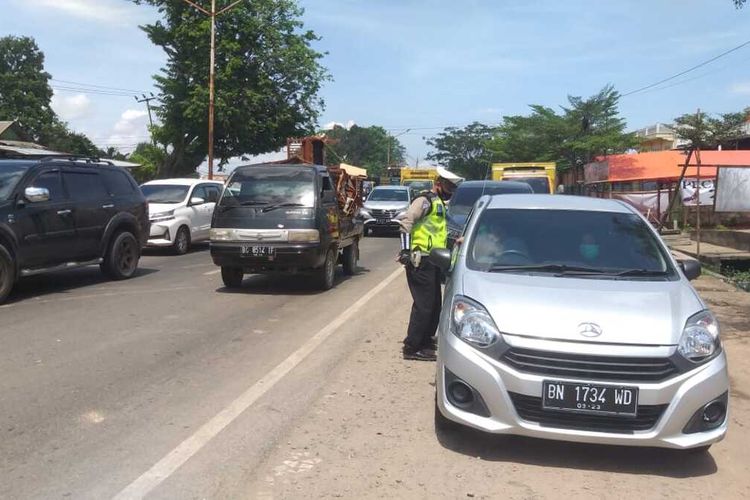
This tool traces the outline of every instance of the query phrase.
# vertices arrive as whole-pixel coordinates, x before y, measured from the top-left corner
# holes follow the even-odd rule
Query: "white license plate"
[[[261,257],[265,257],[270,258],[275,256],[275,250],[273,247],[265,246],[241,246],[241,254],[244,256]]]

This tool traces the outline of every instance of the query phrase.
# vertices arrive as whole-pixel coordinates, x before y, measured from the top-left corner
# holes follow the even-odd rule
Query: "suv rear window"
[[[98,172],[64,172],[63,177],[69,194],[72,200],[78,201],[95,200],[105,199],[109,197],[107,190]]]
[[[128,177],[129,176],[122,171],[105,169],[100,172],[103,177],[106,185],[110,193],[115,196],[124,196],[132,194],[135,190],[135,187]]]

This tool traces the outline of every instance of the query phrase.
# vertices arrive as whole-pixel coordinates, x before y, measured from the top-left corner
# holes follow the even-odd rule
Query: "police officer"
[[[407,336],[404,341],[403,352],[404,359],[409,359],[430,361],[436,359],[436,346],[432,338],[435,334],[438,326],[442,302],[440,269],[429,261],[428,257],[432,248],[447,248],[447,216],[445,202],[449,200],[458,184],[462,179],[444,168],[437,167],[438,178],[432,190],[420,194],[412,203],[404,216],[400,220],[402,249],[397,260],[406,267],[407,280],[413,302]]]

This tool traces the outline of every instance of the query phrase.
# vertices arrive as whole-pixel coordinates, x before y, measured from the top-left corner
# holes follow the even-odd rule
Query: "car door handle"
[[[106,204],[101,206],[103,207],[101,208],[105,209],[114,208],[115,205],[113,204]]]
[[[60,215],[70,215],[72,212],[72,210],[68,209],[64,210],[61,210],[57,211],[57,214]]]

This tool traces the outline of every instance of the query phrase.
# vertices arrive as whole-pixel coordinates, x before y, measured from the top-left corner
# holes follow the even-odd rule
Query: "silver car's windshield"
[[[151,203],[176,204],[184,201],[189,189],[189,186],[166,184],[147,184],[140,187],[147,201]]]
[[[490,272],[522,272],[547,273],[563,276],[650,278],[676,278],[675,271],[647,225],[636,214],[589,211],[523,209],[489,209],[482,213],[474,228],[467,252],[467,265],[472,269]]]
[[[402,201],[405,202],[409,201],[408,192],[406,189],[374,189],[367,201],[394,201],[398,202]]]

